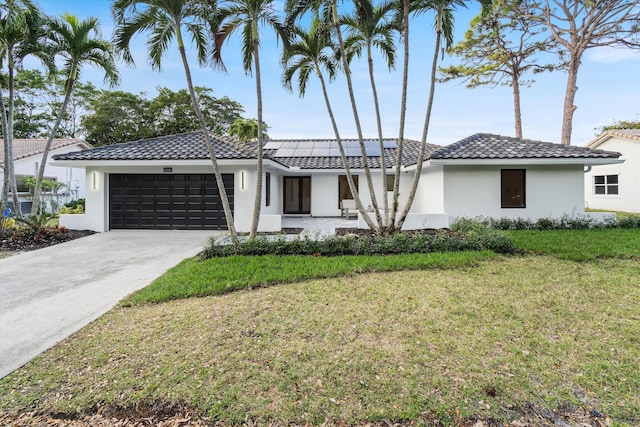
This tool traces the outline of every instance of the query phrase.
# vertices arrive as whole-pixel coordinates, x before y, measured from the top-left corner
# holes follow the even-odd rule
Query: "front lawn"
[[[516,248],[537,254],[546,254],[565,259],[580,261],[589,261],[605,258],[635,259],[640,262],[640,229],[617,229],[558,230],[550,230],[542,231],[532,230],[504,231]]]
[[[151,408],[199,417],[227,425],[302,424],[351,425],[399,423],[403,425],[472,425],[478,420],[529,425],[561,425],[566,422],[628,426],[640,425],[640,293],[639,230],[598,230],[571,232],[508,232],[517,247],[528,254],[508,257],[472,252],[374,257],[236,257],[185,261],[145,290],[0,382],[0,422],[27,412],[75,418],[95,414],[144,422]],[[232,291],[227,294],[150,304],[142,302]],[[320,274],[326,278],[307,280]]]

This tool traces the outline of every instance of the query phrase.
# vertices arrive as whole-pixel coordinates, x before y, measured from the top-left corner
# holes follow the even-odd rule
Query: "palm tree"
[[[354,92],[349,63],[345,49],[345,45],[341,29],[341,22],[337,5],[337,0],[287,0],[286,4],[287,18],[287,22],[293,22],[304,14],[307,10],[314,10],[316,14],[319,14],[319,10],[323,8],[323,18],[327,23],[331,23],[337,39],[339,52],[347,84],[348,92],[362,158],[364,174],[371,198],[371,202],[376,219],[377,229],[383,231],[383,222],[379,210],[364,142],[363,134]],[[363,217],[369,216],[364,209],[359,209]],[[373,231],[374,228],[368,220],[367,223]]]
[[[257,102],[258,139],[257,147],[258,153],[256,176],[256,192],[252,222],[249,239],[253,239],[257,235],[262,199],[263,142],[263,116],[261,79],[259,53],[260,39],[260,25],[265,25],[275,30],[277,36],[286,47],[288,43],[288,34],[284,26],[281,22],[273,6],[273,0],[229,0],[219,11],[218,15],[219,21],[219,27],[214,39],[214,62],[224,69],[222,57],[222,47],[231,35],[237,31],[242,32],[242,50],[243,66],[246,73],[250,75],[255,67],[255,75]]]
[[[198,0],[116,0],[111,8],[117,25],[114,41],[116,46],[127,62],[134,63],[129,46],[132,37],[138,33],[149,31],[151,35],[147,42],[149,61],[153,69],[160,71],[162,58],[175,38],[184,69],[191,100],[209,152],[232,243],[235,247],[239,243],[229,202],[210,135],[203,117],[194,89],[183,37],[183,30],[190,34],[197,51],[198,59],[201,65],[207,63],[208,49],[206,41],[206,27],[212,25],[211,20],[215,16],[215,5],[212,1]]]
[[[21,68],[24,59],[28,56],[34,56],[41,60],[45,66],[51,70],[54,68],[52,59],[46,50],[44,16],[31,0],[5,0],[0,6],[0,69],[7,67],[7,75],[6,84],[8,91],[8,105],[2,102],[2,117],[5,163],[5,167],[3,172],[5,185],[2,192],[2,201],[6,201],[8,197],[8,191],[12,191],[12,199],[15,213],[18,218],[22,216],[17,194],[17,186],[14,167],[13,142],[14,109],[15,87],[15,70]],[[4,86],[5,82],[1,81],[0,85]]]
[[[420,180],[434,97],[437,66],[440,49],[443,39],[447,48],[453,44],[454,10],[458,7],[467,7],[468,0],[404,0],[404,8],[403,15],[413,12],[414,16],[429,12],[434,12],[434,28],[436,36],[431,72],[429,95],[416,168],[407,202],[396,225],[397,229],[401,228],[414,200],[418,184]],[[394,188],[394,210],[391,217],[395,217],[398,194],[398,184],[397,179]],[[487,13],[491,4],[491,0],[477,0],[482,4],[483,13]],[[408,21],[405,16],[403,20],[404,30],[408,35]],[[408,43],[405,39],[405,61],[408,61]],[[403,114],[406,104],[401,106],[401,114]],[[406,83],[403,79],[403,91]],[[405,98],[403,92],[403,103]]]
[[[383,225],[387,228],[390,219],[387,192],[387,177],[380,110],[374,75],[373,59],[372,54],[373,48],[378,48],[386,62],[389,69],[393,69],[395,65],[395,59],[396,47],[393,39],[398,27],[393,15],[396,10],[396,4],[389,0],[374,6],[371,0],[356,0],[354,14],[341,17],[341,22],[347,28],[348,36],[345,41],[345,49],[349,63],[356,56],[361,57],[363,50],[366,50],[370,81],[374,100],[380,151],[380,157],[382,177],[382,192],[384,211]]]
[[[119,80],[119,74],[115,64],[111,43],[99,38],[99,24],[98,19],[93,17],[80,21],[73,15],[67,13],[62,15],[62,19],[51,21],[49,26],[53,52],[64,58],[65,92],[64,99],[56,121],[49,135],[39,167],[36,184],[33,194],[32,214],[39,212],[43,177],[51,145],[66,111],[73,91],[74,85],[78,80],[83,66],[90,65],[97,67],[103,70],[105,74],[105,81],[113,85],[117,84]]]
[[[283,60],[284,71],[283,76],[283,85],[292,91],[292,80],[297,73],[298,90],[301,97],[305,96],[308,79],[314,73],[320,81],[325,102],[344,167],[349,188],[359,210],[364,212],[364,206],[361,201],[348,165],[346,156],[328,95],[323,70],[328,74],[330,81],[334,79],[339,66],[334,46],[331,40],[330,31],[326,23],[316,17],[311,22],[308,32],[296,25],[292,31],[294,39],[289,47],[284,51]],[[362,215],[371,230],[375,226],[368,215]]]

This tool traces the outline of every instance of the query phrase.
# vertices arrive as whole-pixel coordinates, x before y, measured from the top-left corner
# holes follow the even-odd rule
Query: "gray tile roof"
[[[610,130],[606,132],[606,134],[614,136],[621,137],[633,140],[640,142],[640,129],[617,129],[615,130]]]
[[[39,139],[13,139],[14,160],[18,160],[29,157],[39,155],[41,156],[45,149],[48,139],[39,138]],[[56,150],[65,147],[76,145],[80,145],[86,147],[90,147],[92,145],[83,140],[67,138],[68,139],[53,139],[50,150]],[[0,150],[0,164],[4,164],[4,150]],[[4,140],[0,138],[0,145],[4,145]]]
[[[601,158],[620,158],[620,153],[567,145],[509,137],[483,133],[479,133],[442,148],[430,155],[430,159],[442,159],[446,160],[459,159],[567,159],[582,158],[586,159]]]
[[[478,133],[446,147],[431,144],[427,144],[423,160],[436,159],[442,160],[465,159],[539,159],[616,158],[620,157],[620,153],[538,141],[526,140],[490,134]],[[54,156],[55,160],[195,160],[208,159],[209,155],[201,131],[181,134],[164,136]],[[342,158],[333,156],[321,157],[272,157],[276,150],[264,150],[264,157],[287,167],[296,167],[302,169],[343,169]],[[218,159],[252,159],[256,157],[257,143],[241,144],[220,136],[212,135]],[[412,140],[405,140],[402,158],[403,167],[417,163],[420,142]],[[385,162],[388,168],[395,164],[397,148],[384,148]],[[347,157],[348,165],[350,169],[363,169],[362,157]],[[380,168],[380,156],[372,156],[368,158],[370,168]],[[329,140],[295,140],[291,139],[286,142],[310,143]],[[276,142],[285,140],[269,140]]]
[[[298,167],[301,169],[344,169],[341,157],[335,156],[327,156],[317,157],[275,157],[271,159],[288,167]],[[420,142],[412,140],[405,140],[402,156],[402,166],[408,166],[415,163],[418,156]],[[387,148],[383,150],[386,168],[390,168],[395,165],[397,150],[396,148]],[[353,157],[347,157],[347,162],[350,169],[363,169],[363,162],[361,156]],[[367,157],[370,168],[379,169],[381,166],[380,156],[370,156]],[[432,152],[443,147],[431,144],[427,144],[424,156],[425,161]],[[308,143],[320,141],[334,141],[336,140],[307,139],[305,140],[286,140],[286,141]],[[265,158],[274,154],[276,150],[265,150]],[[343,142],[350,142],[357,141],[356,139],[344,139]],[[397,139],[387,141],[397,142]],[[283,141],[285,140],[270,140],[273,141]]]
[[[54,156],[54,160],[192,160],[209,159],[209,153],[202,132],[194,132],[151,138],[127,143],[104,146],[84,151]],[[217,135],[211,135],[212,141],[216,150],[217,159],[249,159],[255,157],[251,150],[242,147],[237,143]]]

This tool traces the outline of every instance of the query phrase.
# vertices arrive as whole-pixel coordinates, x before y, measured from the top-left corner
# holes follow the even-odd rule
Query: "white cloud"
[[[614,63],[631,60],[640,60],[640,53],[639,51],[627,48],[601,47],[590,49],[587,58],[591,61],[605,63]]]

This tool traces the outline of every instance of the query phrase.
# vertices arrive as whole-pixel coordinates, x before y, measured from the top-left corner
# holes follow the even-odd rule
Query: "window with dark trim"
[[[526,208],[526,195],[525,191],[526,185],[526,169],[501,169],[501,208]]]
[[[395,174],[387,174],[387,183],[386,188],[387,192],[391,192],[394,191]]]
[[[267,207],[270,206],[271,202],[271,177],[270,173],[266,173],[265,176],[265,204]]]
[[[601,175],[599,176],[594,176],[594,194],[599,195],[619,195],[619,179],[618,175]]]
[[[343,199],[355,199],[351,192],[348,183],[346,175],[339,175],[338,179],[339,181],[339,191],[338,208],[341,208],[340,204]],[[356,191],[358,191],[358,175],[352,175]]]

